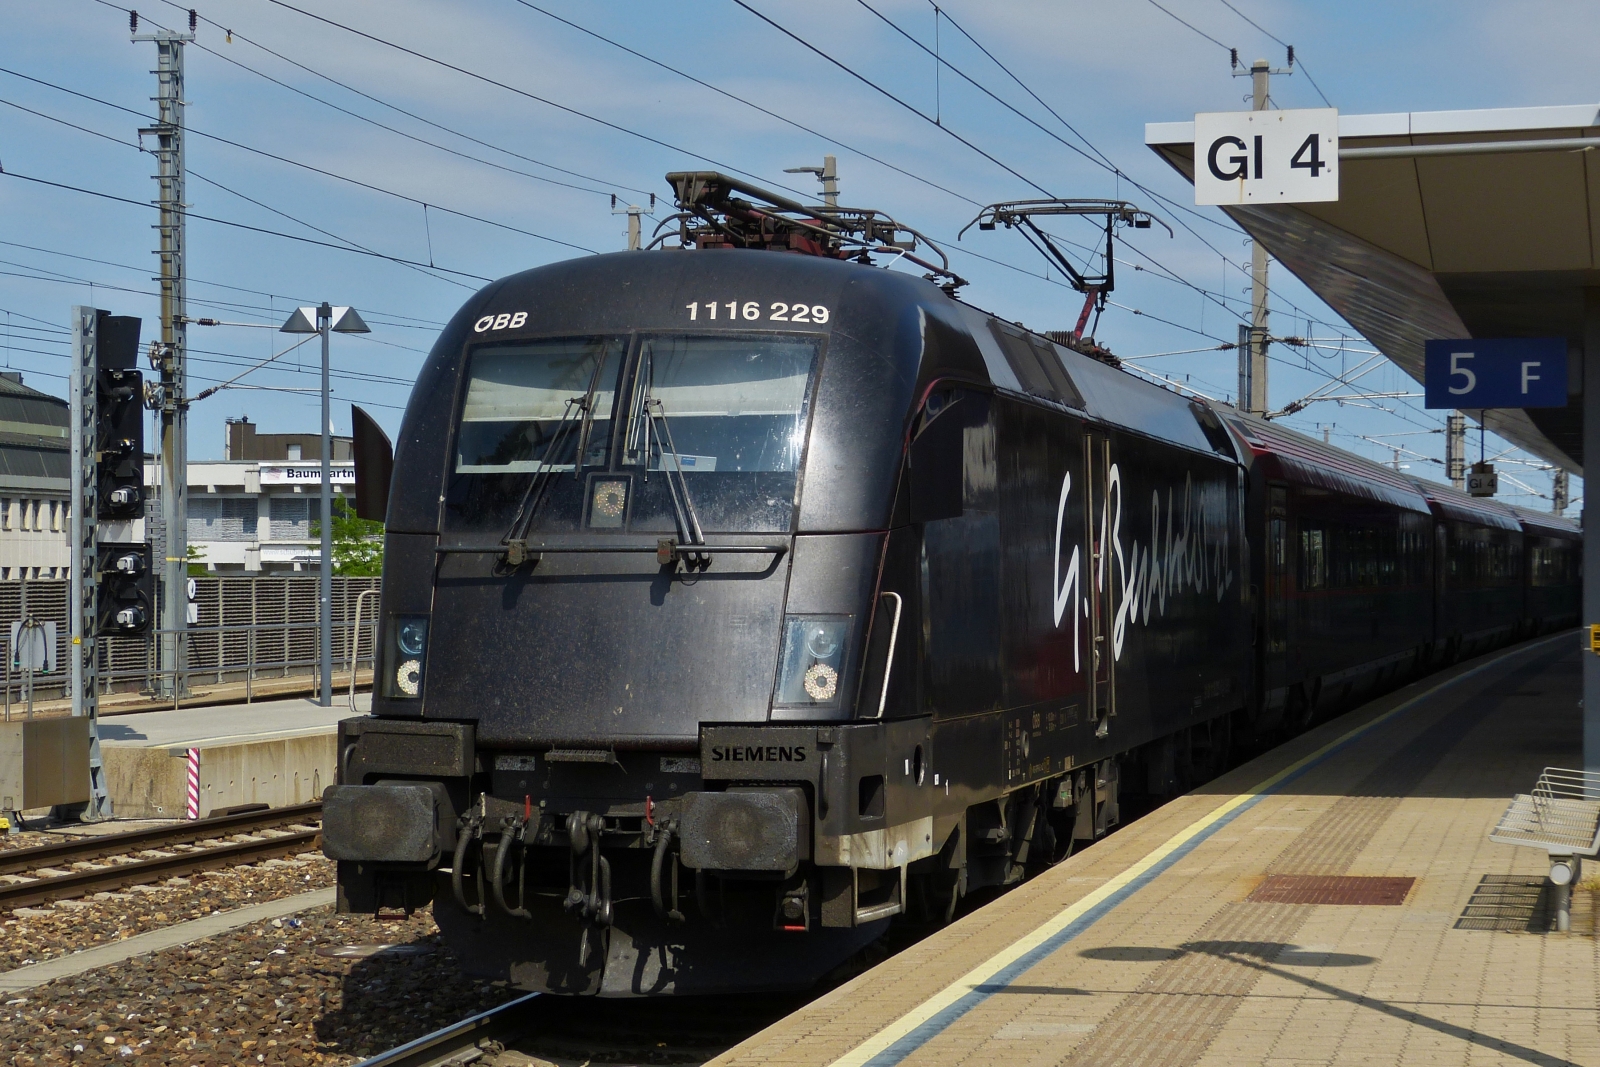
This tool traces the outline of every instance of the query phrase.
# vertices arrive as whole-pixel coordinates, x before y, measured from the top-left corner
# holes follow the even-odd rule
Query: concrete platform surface
[[[1200,1067],[1331,1064],[1600,1064],[1600,950],[1591,909],[1594,883],[1576,893],[1572,933],[1553,933],[1543,884],[1548,859],[1539,851],[1490,843],[1487,835],[1515,792],[1526,792],[1545,765],[1572,766],[1580,759],[1578,639],[1569,632],[1456,667],[1332,721],[1147,816],[814,1002],[711,1062],[719,1067],[853,1067],[1005,1065]]]
[[[266,803],[276,807],[319,799],[324,786],[335,781],[338,721],[352,716],[347,696],[336,696],[333,706],[326,709],[305,698],[143,712],[100,720],[103,763],[115,813],[120,817],[182,817],[188,808],[187,750],[200,750],[200,815],[241,804]],[[357,694],[358,714],[366,714],[371,704],[369,695]]]
[[[101,746],[186,747],[278,739],[334,731],[339,720],[370,711],[370,693],[357,693],[357,713],[351,713],[347,695],[336,696],[332,707],[323,708],[310,698],[298,698],[131,713],[100,721]]]

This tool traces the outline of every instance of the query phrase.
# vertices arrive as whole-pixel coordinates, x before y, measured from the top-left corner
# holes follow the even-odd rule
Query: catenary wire
[[[272,56],[311,75],[390,110],[441,131],[507,156],[561,173],[616,189],[650,195],[648,191],[559,166],[475,137],[406,109],[330,76],[324,72],[283,54],[245,35],[196,12],[199,20]],[[196,41],[197,47],[263,77],[269,77]],[[291,86],[286,87],[339,110],[345,109]],[[172,0],[161,0],[168,5],[183,11],[194,10]],[[356,114],[365,121],[374,121]]]
[[[858,72],[849,66],[796,34],[742,0],[732,0],[732,2],[824,60],[900,106],[947,133],[952,137],[1032,188],[1049,197],[1053,195],[1048,189],[1027,177],[943,124],[936,118],[927,114]],[[279,4],[283,0],[268,0]]]
[[[215,223],[234,228],[355,254],[368,256],[407,266],[430,266],[434,269],[490,283],[494,279],[462,271],[421,263],[403,258],[285,233],[230,220],[185,211],[186,218]],[[7,170],[0,171],[0,175],[45,186],[145,208],[157,208],[159,205]]]
[[[271,213],[365,252],[376,254],[373,250],[273,207],[220,183],[189,167],[187,174],[230,194],[245,200]],[[12,101],[0,98],[0,103],[35,116],[136,151],[145,152],[142,146],[47,113],[23,106]],[[433,272],[431,268],[412,267],[420,272],[436,279],[470,289],[474,288],[453,279],[441,277]]]
[[[304,9],[282,0],[266,0],[271,4],[400,52],[575,116],[683,155],[702,160],[722,169],[771,184],[802,196],[808,195],[803,191],[719,161],[713,158],[670,143],[490,77]]]
[[[584,252],[599,254],[594,249],[502,222],[443,206],[288,157],[281,154],[237,141],[186,124],[185,133],[220,143],[301,169],[435,210]],[[147,121],[155,121],[153,117],[115,103],[33,76],[0,66],[0,72],[76,96],[89,101],[126,112]]]
[[[444,322],[419,318],[381,310],[370,312],[363,308],[363,316],[368,322],[398,328],[437,330],[445,326]],[[138,272],[149,277],[149,268],[70,253],[53,249],[0,239],[0,246],[11,247]],[[218,282],[189,275],[185,277],[188,283],[212,286],[286,301],[307,302],[310,298],[295,297]],[[234,303],[215,304],[208,302],[206,306],[224,306],[276,314],[277,308]],[[382,318],[395,319],[411,319],[411,323],[399,322],[383,322]],[[62,326],[62,332],[71,332]],[[50,320],[34,320],[46,322]]]
[[[1236,50],[1195,26],[1155,0],[1148,0],[1151,5],[1200,36],[1231,54]]]
[[[1243,12],[1228,0],[1218,0],[1226,7],[1256,29],[1286,49],[1292,46],[1273,34]],[[1301,58],[1296,54],[1295,62],[1324,103],[1329,107],[1333,106],[1312,77]]]
[[[901,167],[859,147],[847,143],[747,99],[554,13],[527,0],[514,1],[551,19],[736,102],[918,182],[974,205],[982,206],[980,201],[948,188],[924,176]]]

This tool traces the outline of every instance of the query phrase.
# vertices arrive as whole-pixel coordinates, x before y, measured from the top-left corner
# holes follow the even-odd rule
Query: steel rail
[[[140,830],[0,852],[0,875],[23,873],[27,871],[221,837],[290,825],[321,817],[321,802],[303,804],[217,816]]]
[[[257,840],[230,843],[196,851],[68,872],[0,886],[0,911],[158,881],[171,877],[282,856],[315,848],[321,831],[312,830]]]
[[[521,1017],[524,1009],[543,994],[530,993],[360,1062],[356,1067],[440,1067],[471,1064],[485,1057],[476,1053],[480,1042],[512,1040],[531,1024]]]

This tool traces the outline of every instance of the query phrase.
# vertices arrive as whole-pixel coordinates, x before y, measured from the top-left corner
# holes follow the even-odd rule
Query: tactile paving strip
[[[1330,905],[1381,905],[1396,906],[1402,904],[1414,883],[1411,877],[1273,875],[1266,878],[1246,899],[1253,903]]]

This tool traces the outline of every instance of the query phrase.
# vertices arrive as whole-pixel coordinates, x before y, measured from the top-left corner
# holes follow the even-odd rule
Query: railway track
[[[534,1024],[528,1008],[543,994],[530,993],[362,1061],[357,1067],[467,1067],[475,1064],[481,1067],[491,1067],[498,1051],[524,1033]]]
[[[317,847],[320,831],[306,824],[320,819],[320,802],[280,808],[243,812],[155,828],[82,839],[0,853],[0,911],[159,881],[173,877],[284,856]],[[113,862],[93,864],[105,858]]]
[[[668,1064],[690,1067],[704,1064],[828,990],[823,986],[808,991],[680,998],[611,999],[530,993],[359,1062],[356,1067],[524,1067],[529,1063]]]

